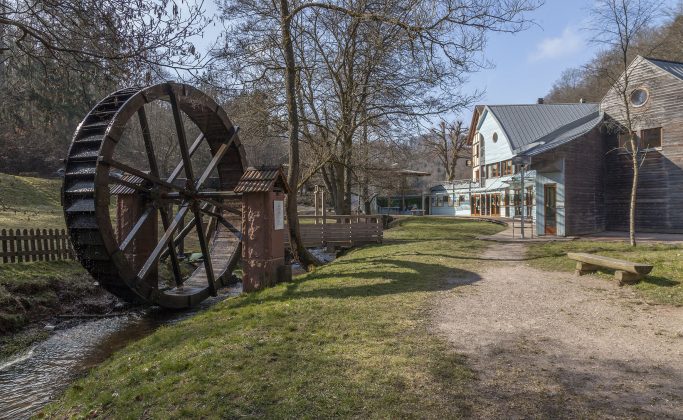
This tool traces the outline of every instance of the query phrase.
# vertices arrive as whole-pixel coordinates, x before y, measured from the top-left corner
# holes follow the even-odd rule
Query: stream
[[[68,387],[74,379],[106,360],[111,354],[128,344],[152,333],[160,326],[173,324],[187,318],[228,297],[241,294],[241,283],[219,291],[219,296],[207,299],[195,308],[185,311],[168,311],[158,308],[152,308],[142,311],[123,314],[120,316],[87,320],[66,328],[56,330],[48,339],[35,345],[30,349],[8,360],[0,362],[0,419],[23,419],[31,417]]]

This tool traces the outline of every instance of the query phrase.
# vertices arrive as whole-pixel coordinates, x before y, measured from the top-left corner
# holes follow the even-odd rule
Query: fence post
[[[8,240],[9,244],[10,254],[10,258],[9,258],[12,263],[16,262],[15,255],[15,243],[14,239],[10,239]],[[13,232],[14,233],[13,229],[10,229],[8,233],[8,234],[10,238],[14,238]]]
[[[46,261],[49,261],[49,245],[47,231],[46,229],[42,229],[42,234],[41,232],[42,240],[42,247],[44,259],[42,260]]]
[[[37,250],[35,237],[35,233],[34,229],[30,229],[29,232],[30,241],[30,245],[31,249],[30,254],[31,261],[34,262],[38,260]]]
[[[64,229],[61,229],[60,232],[61,258],[59,259],[64,260],[68,259],[68,246],[66,242],[66,233]]]
[[[22,238],[23,238],[22,242],[23,248],[22,250],[24,255],[24,262],[29,262],[30,260],[30,246],[29,233],[27,229],[23,229],[22,234]]]
[[[7,234],[5,229],[0,230],[0,234],[2,237],[1,241],[0,241],[2,253],[3,253],[3,263],[8,263],[9,259],[9,256],[7,255],[8,251],[7,240]]]

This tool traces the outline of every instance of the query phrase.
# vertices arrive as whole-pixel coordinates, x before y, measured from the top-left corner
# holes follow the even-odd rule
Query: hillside
[[[61,180],[17,176],[0,173],[0,229],[65,228],[60,201],[60,194]]]

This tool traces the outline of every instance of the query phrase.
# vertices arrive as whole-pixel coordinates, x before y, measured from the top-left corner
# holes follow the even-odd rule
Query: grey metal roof
[[[670,61],[644,57],[644,59],[650,62],[665,71],[671,74],[679,79],[683,80],[683,63],[679,62]]]
[[[487,107],[500,124],[511,144],[513,151],[517,152],[522,151],[545,138],[551,134],[556,133],[566,126],[573,126],[577,121],[599,114],[599,104],[593,103],[576,103],[574,104],[535,104],[513,105],[491,105]]]
[[[530,156],[534,156],[567,143],[587,133],[592,130],[601,123],[603,119],[603,115],[596,112],[563,127],[539,140],[539,145],[528,150],[525,154]]]

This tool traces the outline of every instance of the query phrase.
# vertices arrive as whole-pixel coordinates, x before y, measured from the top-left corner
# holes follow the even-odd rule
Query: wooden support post
[[[576,267],[575,274],[578,276],[583,276],[583,275],[592,273],[598,271],[599,267],[595,265],[579,261],[579,262],[576,263]]]
[[[314,223],[318,225],[318,220],[319,212],[318,208],[319,204],[319,200],[318,196],[319,192],[319,186],[316,185],[314,191],[314,217],[315,215]]]
[[[325,224],[326,224],[326,211],[325,200],[324,189],[321,189],[320,192],[320,198],[322,209],[322,223]]]
[[[619,286],[623,286],[627,284],[633,284],[637,283],[644,277],[640,274],[631,273],[621,270],[617,270],[614,275],[619,284]]]

